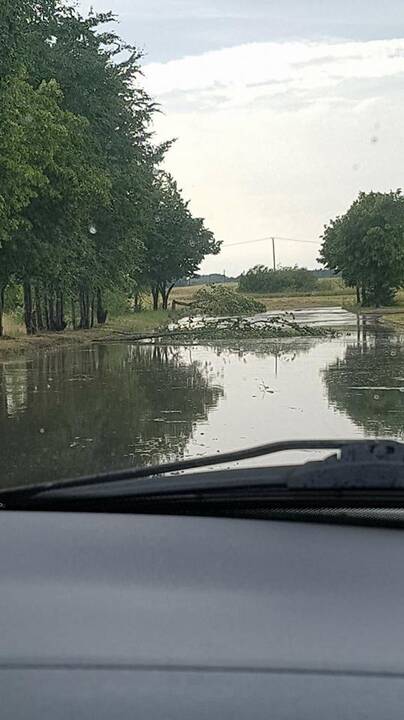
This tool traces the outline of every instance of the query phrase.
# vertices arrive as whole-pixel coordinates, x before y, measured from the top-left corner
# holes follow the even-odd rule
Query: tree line
[[[25,325],[29,335],[44,329],[62,331],[66,326],[68,314],[73,327],[87,328],[106,321],[105,291],[121,287],[131,296],[150,289],[155,307],[168,305],[169,294],[177,279],[194,275],[205,255],[219,252],[220,246],[201,218],[194,218],[173,177],[162,169],[162,162],[172,142],[155,144],[151,124],[158,108],[141,85],[141,54],[112,31],[113,14],[91,12],[85,18],[65,0],[2,0],[0,11],[0,335],[6,287],[15,282],[23,287]]]
[[[249,292],[267,293],[294,292],[312,292],[319,288],[318,280],[314,273],[306,268],[292,267],[284,267],[274,270],[263,265],[256,265],[240,276],[239,281],[239,287],[240,291]]]

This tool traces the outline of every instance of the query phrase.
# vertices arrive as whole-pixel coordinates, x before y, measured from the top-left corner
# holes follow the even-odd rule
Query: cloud
[[[209,92],[213,99],[219,90],[222,97],[219,106],[248,104],[258,98],[282,92],[286,94],[300,90],[315,90],[319,92],[352,79],[380,79],[404,72],[404,39],[375,41],[336,43],[332,44],[308,42],[256,43],[206,53],[164,63],[153,63],[145,66],[146,84],[164,102],[165,96],[172,97],[173,93],[194,93]]]
[[[191,198],[194,211],[204,216],[219,238],[228,244],[273,234],[304,239],[318,239],[325,222],[346,209],[360,190],[397,188],[404,183],[404,39],[335,43],[321,42],[255,43],[203,54],[165,63],[147,65],[144,69],[147,88],[162,104],[164,112],[156,121],[156,131],[160,138],[179,137],[167,160],[168,167],[177,176],[186,196]],[[211,271],[222,269],[235,273],[258,262],[270,262],[270,249],[264,244],[226,248],[220,257],[207,260],[203,269]],[[296,262],[314,266],[317,255],[316,245],[279,243],[278,258],[284,264]]]

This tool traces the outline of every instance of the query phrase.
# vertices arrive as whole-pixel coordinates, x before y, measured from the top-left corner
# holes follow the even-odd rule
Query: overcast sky
[[[161,103],[163,114],[155,120],[157,138],[179,138],[167,158],[167,167],[177,178],[195,214],[204,216],[208,225],[225,244],[220,256],[205,260],[202,271],[235,274],[257,263],[271,263],[270,243],[228,246],[271,235],[317,242],[324,223],[345,210],[360,190],[385,190],[404,186],[404,3],[400,0],[383,3],[370,0],[158,0],[95,0],[80,3],[82,8],[111,9],[120,17],[119,32],[124,38],[145,49],[145,83],[149,92]],[[303,264],[314,268],[318,244],[277,241],[278,262],[282,264]]]

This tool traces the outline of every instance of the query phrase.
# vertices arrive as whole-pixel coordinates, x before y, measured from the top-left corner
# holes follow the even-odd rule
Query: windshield
[[[224,452],[286,439],[390,438],[404,439],[404,200],[402,184],[404,20],[398,0],[387,3],[307,0],[266,1],[128,0],[3,0],[0,9],[0,429],[2,464],[0,488],[35,483]],[[292,453],[255,459],[247,464],[280,464],[322,457],[321,452]]]

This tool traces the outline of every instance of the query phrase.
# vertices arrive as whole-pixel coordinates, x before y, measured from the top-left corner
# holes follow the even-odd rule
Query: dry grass
[[[393,313],[383,314],[383,319],[395,325],[402,327],[404,326],[404,312],[395,312],[397,313]]]
[[[392,325],[401,330],[404,328],[404,307],[394,309],[393,311],[389,308],[384,309],[379,313],[384,321],[391,325]]]
[[[259,298],[265,305],[269,311],[311,308],[330,307],[334,306],[345,307],[350,307],[354,305],[352,295],[348,294],[343,294],[337,295],[333,294],[329,295],[313,294],[314,295],[280,296],[259,296]]]
[[[6,336],[15,337],[25,336],[25,328],[24,324],[18,321],[14,316],[10,315],[5,315],[3,319],[4,333]]]

